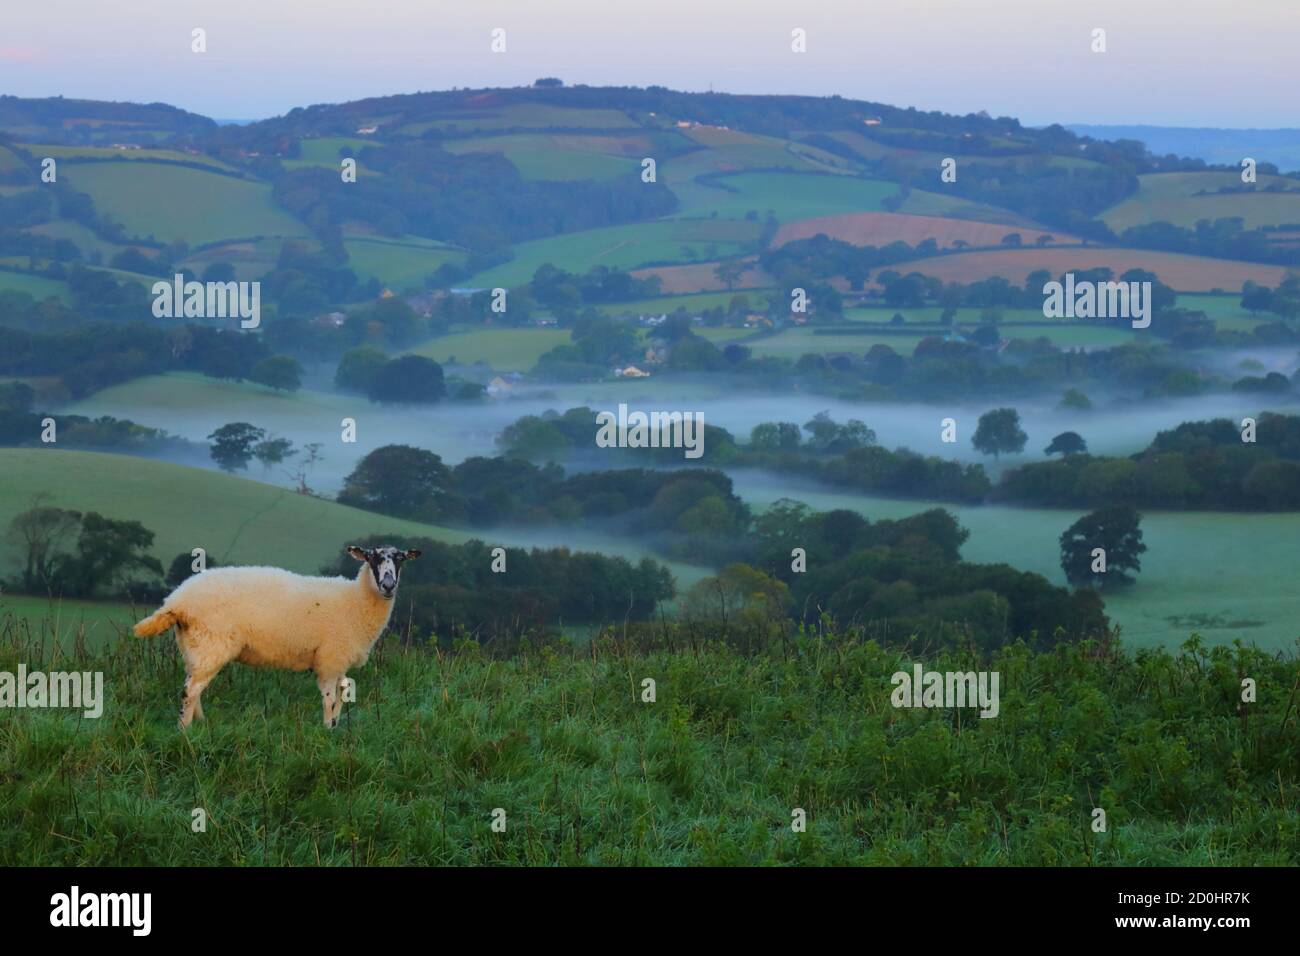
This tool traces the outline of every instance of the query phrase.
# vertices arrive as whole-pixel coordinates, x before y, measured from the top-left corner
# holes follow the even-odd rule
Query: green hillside
[[[227,239],[257,236],[307,236],[306,227],[273,203],[270,185],[179,166],[142,162],[89,164],[69,167],[63,175],[70,184],[92,196],[98,210],[121,222],[130,236],[154,237],[161,241],[186,240],[191,246]]]

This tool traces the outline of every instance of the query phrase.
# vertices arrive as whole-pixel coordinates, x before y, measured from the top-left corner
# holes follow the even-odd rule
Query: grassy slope
[[[604,180],[639,175],[640,165],[635,159],[576,147],[576,138],[538,134],[521,134],[450,141],[445,146],[452,153],[499,152],[516,167],[525,179],[540,180]]]
[[[1243,185],[1239,174],[1225,172],[1154,173],[1139,177],[1139,193],[1104,211],[1101,217],[1117,234],[1128,228],[1150,222],[1163,221],[1187,228],[1193,227],[1198,220],[1231,217],[1244,218],[1246,228],[1262,226],[1300,223],[1300,190],[1282,194],[1262,192],[1271,184],[1280,184],[1290,191],[1300,186],[1295,180],[1265,175],[1258,178],[1258,192],[1219,194],[1213,192],[1221,188],[1239,188]]]
[[[515,257],[512,261],[477,274],[464,282],[467,287],[516,287],[531,280],[538,267],[547,263],[581,274],[597,266],[630,269],[652,262],[670,262],[689,261],[684,249],[693,249],[696,258],[704,258],[711,245],[721,257],[752,251],[760,228],[758,224],[740,224],[746,231],[732,233],[739,238],[727,238],[726,230],[710,236],[707,225],[689,221],[658,221],[616,226],[562,235],[521,243],[514,247]]]
[[[66,302],[70,302],[70,295],[66,282],[49,279],[43,277],[0,270],[0,290],[9,290],[27,293],[38,300],[53,296]]]
[[[453,357],[461,364],[472,364],[481,360],[499,371],[525,371],[533,367],[541,355],[556,346],[570,341],[569,330],[550,328],[525,328],[521,329],[485,329],[456,333],[431,339],[410,351],[444,363]]]
[[[300,222],[274,204],[269,185],[204,172],[190,168],[140,162],[70,166],[64,176],[75,188],[91,195],[98,210],[122,222],[129,235],[152,236],[164,242],[182,238],[192,246],[224,239],[261,235],[306,236],[308,231]]]
[[[349,265],[363,282],[373,276],[383,284],[396,290],[411,288],[423,289],[424,279],[432,275],[445,263],[458,263],[464,260],[464,253],[431,241],[413,237],[403,240],[374,237],[353,236],[342,241],[349,257]]]
[[[366,666],[352,671],[358,694],[333,732],[320,727],[319,695],[309,675],[228,667],[204,695],[207,720],[181,735],[173,723],[181,670],[168,643],[125,641],[110,654],[64,656],[61,667],[105,673],[104,714],[99,720],[50,709],[4,712],[0,728],[0,863],[7,865],[787,864],[966,865],[1290,865],[1300,836],[1295,804],[1296,716],[1284,713],[1296,663],[1259,657],[1091,657],[1080,648],[1033,656],[1013,647],[985,665],[1000,673],[1001,706],[997,719],[979,720],[973,711],[892,708],[890,675],[913,662],[872,643],[804,639],[752,657],[683,639],[676,652],[600,646],[595,653],[549,653],[491,662],[471,652],[436,655],[384,641]],[[1235,676],[1255,676],[1260,692],[1248,722],[1233,714]],[[0,668],[41,663],[0,635]],[[982,665],[944,656],[925,661],[933,671],[966,671]],[[642,704],[638,687],[645,676],[657,681],[657,701]],[[1093,807],[1107,811],[1106,833],[1090,833]],[[790,829],[795,807],[807,812],[807,832]],[[207,812],[205,833],[190,830],[194,808]],[[506,832],[491,832],[494,809],[505,810]]]

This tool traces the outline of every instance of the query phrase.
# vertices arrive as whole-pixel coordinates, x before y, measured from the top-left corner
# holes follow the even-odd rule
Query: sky
[[[107,0],[42,0],[38,3],[7,3],[0,13],[0,93],[169,103],[216,118],[253,119],[282,114],[293,107],[425,90],[529,84],[540,76],[557,76],[568,84],[665,86],[681,90],[842,96],[961,114],[983,110],[1036,126],[1054,122],[1242,127],[1300,127],[1294,95],[1300,81],[1300,0],[703,0]],[[191,52],[193,29],[207,31],[207,53]],[[505,29],[506,52],[491,52],[491,31]],[[806,30],[806,53],[791,52],[794,29]],[[1105,29],[1106,53],[1093,53],[1093,30]]]

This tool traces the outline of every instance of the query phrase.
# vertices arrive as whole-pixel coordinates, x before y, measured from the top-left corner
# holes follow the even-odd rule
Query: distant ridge
[[[1260,129],[1256,128],[1236,129],[1205,127],[1169,127],[1149,125],[1110,125],[1066,124],[1065,128],[1077,134],[1103,140],[1132,139],[1143,141],[1152,153],[1159,155],[1173,154],[1202,159],[1211,164],[1238,165],[1243,157],[1253,157],[1257,162],[1274,163],[1281,172],[1300,171],[1300,128]]]

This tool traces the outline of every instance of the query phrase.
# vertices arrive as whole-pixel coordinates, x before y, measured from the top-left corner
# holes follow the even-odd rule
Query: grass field
[[[54,598],[9,594],[0,594],[0,629],[10,622],[36,641],[53,643],[56,639],[63,647],[70,648],[80,634],[89,646],[110,643],[122,632],[148,613],[149,609],[133,607],[124,603]]]
[[[83,165],[70,168],[64,175],[75,188],[91,195],[99,212],[108,214],[122,223],[129,235],[168,241],[183,239],[193,246],[220,240],[258,236],[308,236],[305,226],[273,203],[269,184],[242,180],[189,168],[141,162]]]
[[[924,337],[941,334],[932,330],[919,330],[913,334],[891,334],[887,332],[856,334],[818,333],[814,327],[787,327],[775,334],[746,342],[756,356],[775,356],[794,360],[806,353],[822,354],[840,352],[863,354],[876,344],[884,344],[903,354],[910,354]],[[1061,347],[1106,347],[1132,341],[1133,333],[1128,330],[1097,325],[1061,325],[1055,327],[1037,326],[1024,327],[1003,325],[999,327],[1001,337],[1011,339],[1047,337]],[[957,321],[968,328],[978,320],[978,313],[971,312]],[[859,317],[868,312],[883,311],[886,319],[893,314],[893,310],[858,310]]]
[[[832,215],[790,222],[780,228],[772,242],[773,247],[822,234],[854,245],[882,247],[899,240],[913,246],[933,238],[941,248],[950,248],[959,241],[973,247],[997,247],[1008,233],[1020,232],[1026,243],[1031,244],[1041,235],[1053,235],[1055,244],[1077,243],[1079,238],[1057,230],[1027,230],[1000,223],[886,212],[866,212]]]
[[[24,144],[22,148],[38,158],[51,157],[57,159],[105,159],[117,161],[146,162],[160,160],[196,164],[223,171],[229,171],[233,169],[230,165],[204,154],[192,154],[177,150],[147,148],[124,150],[107,147],[72,146],[49,144]]]
[[[0,633],[0,667],[103,673],[102,717],[55,709],[9,710],[0,730],[0,865],[38,865],[606,865],[1293,865],[1300,833],[1292,775],[1300,753],[1287,698],[1296,663],[1255,654],[1154,656],[1072,647],[1042,654],[1011,648],[987,660],[927,652],[923,666],[941,673],[990,668],[1001,676],[999,717],[987,720],[947,708],[890,707],[891,673],[912,668],[911,656],[837,635],[797,639],[745,656],[718,642],[679,639],[666,649],[645,650],[608,641],[579,652],[566,648],[493,661],[471,649],[437,654],[388,639],[352,674],[357,694],[332,732],[320,726],[319,694],[310,675],[229,666],[203,695],[207,719],[181,734],[174,724],[182,669],[169,642],[124,640],[111,649],[35,658],[8,632]],[[1226,689],[1244,672],[1261,688],[1249,721],[1236,718]],[[1107,810],[1106,833],[1088,831],[1094,806]],[[642,702],[639,689],[647,676],[657,683],[654,702]],[[806,832],[794,832],[795,808],[806,813]],[[204,811],[204,831],[193,832],[194,809]]]
[[[543,328],[525,328],[521,329],[483,329],[454,333],[432,339],[409,351],[445,363],[454,357],[459,364],[471,364],[482,361],[498,371],[526,371],[534,366],[541,355],[556,346],[570,342],[570,332],[565,329]]]
[[[582,274],[597,266],[630,269],[652,262],[676,262],[732,256],[753,251],[761,228],[758,223],[738,223],[718,224],[696,221],[664,221],[624,225],[567,234],[522,243],[514,247],[515,257],[512,261],[477,274],[465,282],[470,287],[517,287],[531,280],[538,267],[548,263],[569,271]]]
[[[1117,235],[1126,229],[1151,222],[1164,221],[1189,229],[1202,219],[1243,218],[1246,228],[1300,223],[1300,183],[1280,177],[1264,175],[1258,177],[1257,192],[1217,194],[1218,188],[1242,188],[1240,174],[1228,172],[1188,172],[1140,175],[1138,193],[1105,211],[1101,217]],[[1263,191],[1270,185],[1281,185],[1288,192],[1272,193]]]
[[[1107,612],[1122,628],[1125,642],[1135,647],[1174,646],[1195,630],[1211,643],[1228,643],[1236,637],[1269,650],[1296,650],[1300,629],[1300,590],[1294,585],[1295,543],[1300,534],[1300,513],[1270,514],[1144,512],[1141,527],[1149,550],[1141,556],[1142,568],[1133,587],[1104,594]],[[822,510],[850,507],[871,519],[903,517],[933,507],[947,508],[972,535],[961,551],[964,559],[984,563],[1004,562],[1018,568],[1043,574],[1055,583],[1065,584],[1059,564],[1059,536],[1083,511],[985,506],[971,507],[882,498],[808,488],[777,493],[769,477],[738,472],[733,475],[737,493],[756,507],[765,506],[784,494]]]
[[[1056,277],[1067,271],[1110,267],[1117,278],[1131,268],[1141,268],[1155,273],[1160,280],[1180,292],[1240,291],[1245,281],[1252,280],[1275,288],[1286,272],[1284,267],[1149,250],[1100,248],[1090,246],[1085,248],[1029,248],[959,253],[898,263],[890,268],[904,274],[912,270],[950,282],[968,283],[998,275],[1021,286],[1030,272],[1044,268]]]
[[[445,145],[452,153],[499,152],[516,167],[526,180],[605,180],[625,176],[640,176],[640,160],[592,148],[584,148],[594,141],[599,145],[600,139],[593,137],[585,138],[543,134],[517,134],[450,141]],[[620,148],[620,140],[607,138],[608,149]],[[650,149],[647,141],[644,149]]]
[[[423,289],[424,279],[433,275],[444,263],[461,263],[464,259],[464,253],[439,243],[416,237],[407,237],[400,240],[374,236],[353,236],[342,241],[349,257],[349,264],[362,281],[374,277],[384,285],[399,291],[410,288]]]
[[[52,296],[68,303],[71,297],[66,282],[26,274],[0,270],[0,290],[9,290],[27,293],[39,301]]]
[[[718,216],[724,218],[740,218],[752,212],[765,221],[770,211],[780,223],[857,212],[881,212],[883,200],[898,193],[897,184],[845,175],[812,175],[795,172],[744,172],[723,177],[716,182],[723,188],[703,186],[695,198],[684,197],[679,216]],[[941,216],[997,222],[1009,216],[1005,211],[962,199],[914,189],[900,208],[901,213],[929,216]]]

